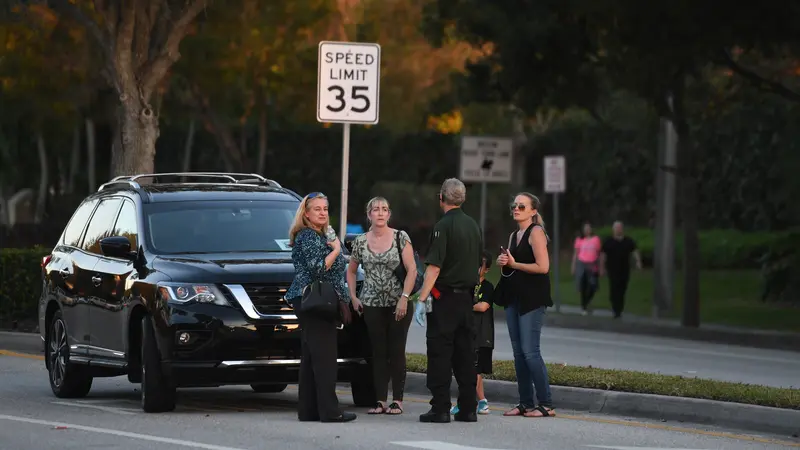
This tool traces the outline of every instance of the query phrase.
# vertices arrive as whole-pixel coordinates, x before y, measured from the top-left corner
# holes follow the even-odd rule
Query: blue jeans
[[[521,405],[528,409],[541,405],[547,407],[552,407],[552,402],[547,369],[540,351],[541,331],[546,307],[540,307],[521,316],[518,313],[518,305],[514,303],[506,307],[506,314],[507,324],[513,351],[515,368]],[[534,386],[537,402],[534,402]]]

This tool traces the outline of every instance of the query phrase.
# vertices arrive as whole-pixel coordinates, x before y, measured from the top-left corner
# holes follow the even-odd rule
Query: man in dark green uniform
[[[421,301],[432,301],[431,310],[427,315],[427,385],[432,395],[430,411],[420,416],[420,422],[450,423],[450,389],[452,373],[455,377],[459,388],[458,404],[459,412],[453,416],[456,421],[477,422],[476,373],[474,365],[472,299],[479,277],[475,267],[480,267],[482,250],[481,233],[478,224],[460,208],[466,198],[466,188],[460,180],[453,178],[444,181],[439,194],[439,203],[445,214],[434,227],[428,252],[425,260],[426,268],[423,286],[419,292]]]

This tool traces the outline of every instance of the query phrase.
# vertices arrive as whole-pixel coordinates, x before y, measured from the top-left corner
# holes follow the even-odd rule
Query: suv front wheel
[[[45,350],[46,366],[48,370],[51,388],[56,397],[63,398],[76,398],[85,397],[91,389],[93,378],[88,375],[85,367],[70,362],[70,347],[67,340],[67,329],[60,310],[56,310],[51,319],[48,334],[48,340]]]
[[[156,341],[152,320],[148,314],[142,319],[141,368],[141,397],[142,407],[145,412],[165,412],[174,410],[176,402],[176,389],[170,376],[164,373],[162,369],[160,353]]]

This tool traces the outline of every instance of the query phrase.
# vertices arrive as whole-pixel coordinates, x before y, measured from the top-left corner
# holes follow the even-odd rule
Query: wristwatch
[[[404,297],[408,299],[409,298],[409,294],[405,293],[402,293],[402,297]]]

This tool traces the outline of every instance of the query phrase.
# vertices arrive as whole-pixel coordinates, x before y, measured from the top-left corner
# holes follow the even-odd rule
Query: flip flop
[[[403,413],[403,410],[397,402],[392,402],[386,410],[386,414],[391,415],[398,415]],[[392,412],[392,410],[398,410],[401,412]]]
[[[524,417],[537,418],[554,417],[556,415],[554,410],[543,406],[539,405],[532,410],[532,411],[524,413]],[[533,411],[539,411],[542,415],[533,415]]]
[[[527,410],[523,405],[519,404],[510,410],[505,412],[503,415],[506,416],[523,416],[527,414]],[[514,413],[515,409],[518,412]]]
[[[386,410],[382,402],[377,402],[374,408],[373,409],[368,411],[368,414],[373,415],[385,414]]]

